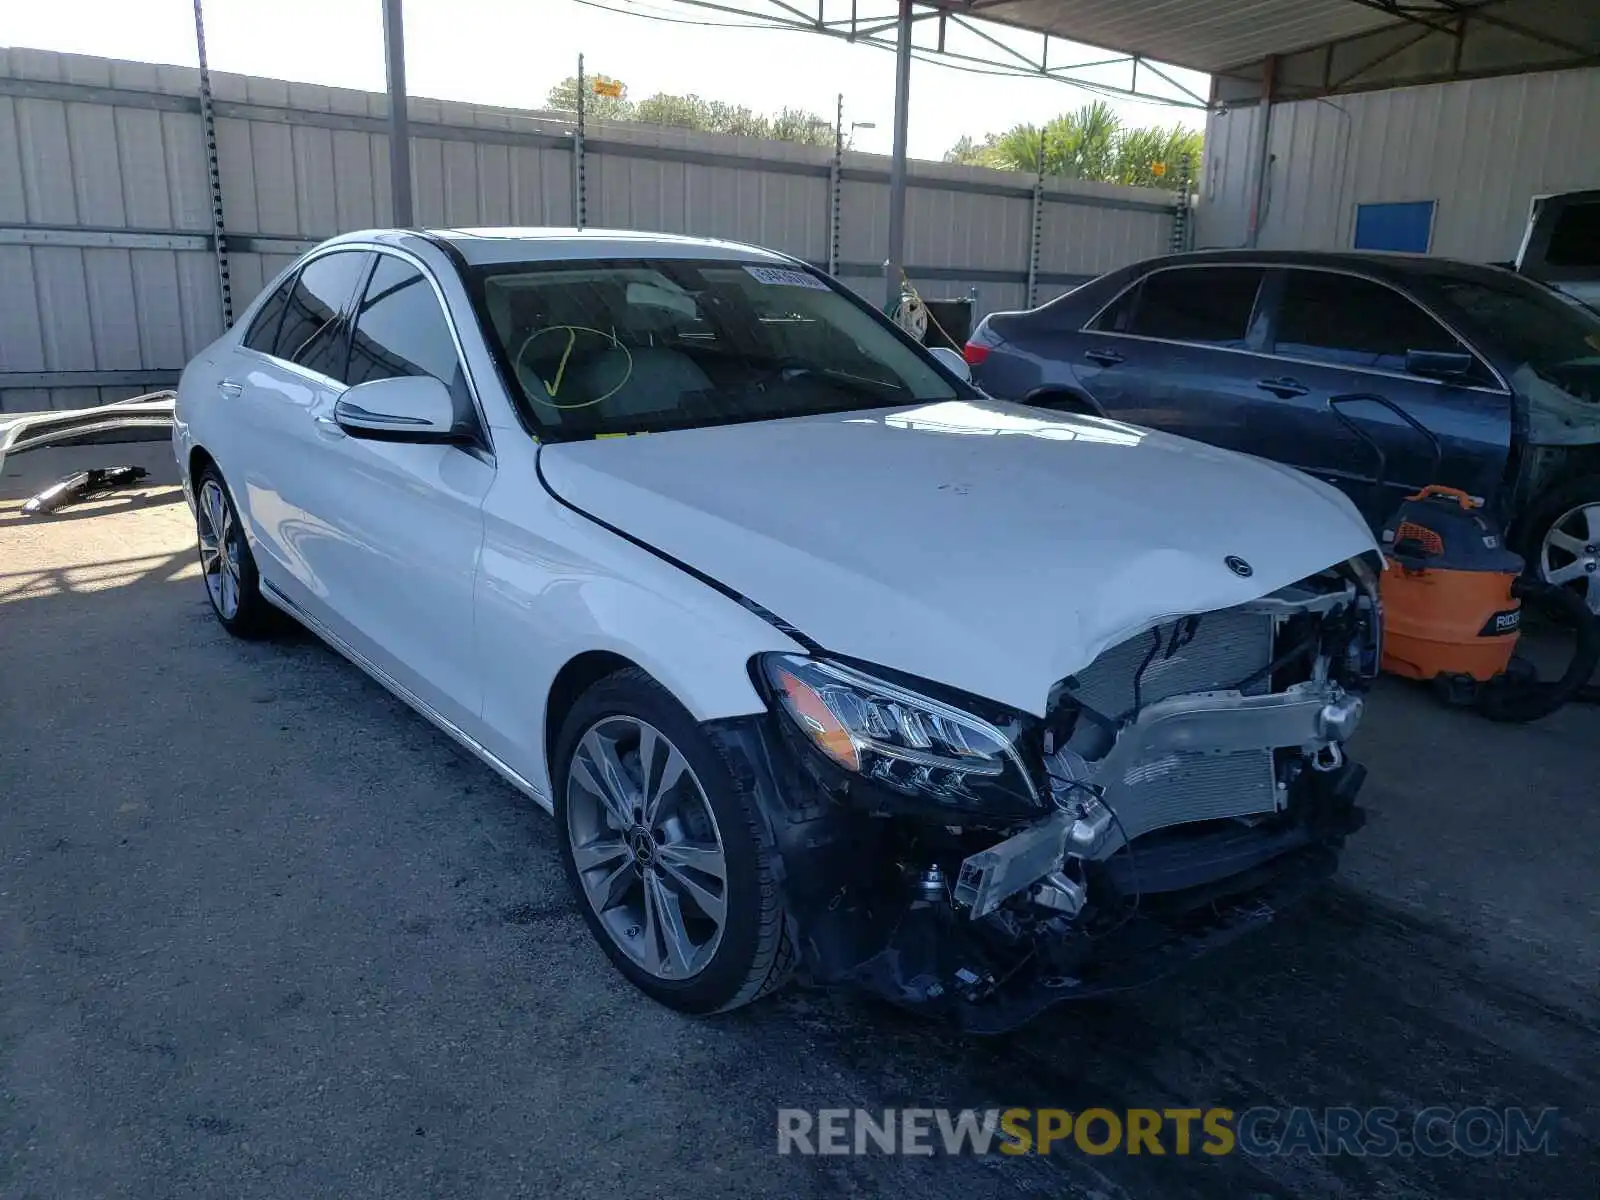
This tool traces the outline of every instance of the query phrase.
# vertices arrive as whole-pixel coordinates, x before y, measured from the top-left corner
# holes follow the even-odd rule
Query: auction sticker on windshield
[[[829,290],[828,286],[818,278],[802,271],[770,267],[746,265],[744,269],[759,282],[769,285],[804,287],[818,290]]]

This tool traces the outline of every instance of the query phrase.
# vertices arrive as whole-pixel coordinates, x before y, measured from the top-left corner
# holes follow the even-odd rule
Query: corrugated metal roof
[[[1211,73],[1276,54],[1288,53],[1333,39],[1355,35],[1397,23],[1401,16],[1350,0],[1054,0],[933,0],[950,11]],[[1451,14],[1441,7],[1437,17],[1442,20]]]

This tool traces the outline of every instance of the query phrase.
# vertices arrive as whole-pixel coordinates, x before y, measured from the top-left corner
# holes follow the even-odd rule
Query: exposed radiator
[[[1223,753],[1175,753],[1131,764],[1119,779],[1102,779],[1106,803],[1116,812],[1127,839],[1177,824],[1275,812],[1278,803],[1273,755],[1268,749]],[[1139,695],[1140,706],[1188,693],[1234,689],[1238,682],[1270,663],[1273,652],[1273,622],[1269,613],[1230,609],[1201,615],[1192,640],[1167,654],[1182,621],[1159,626],[1162,645],[1144,668]],[[1107,650],[1077,676],[1070,695],[1106,717],[1118,718],[1134,707],[1134,680],[1155,642],[1147,632]],[[1269,679],[1241,690],[1252,696],[1270,690]]]
[[[1139,700],[1142,705],[1177,695],[1230,688],[1272,661],[1272,618],[1268,613],[1229,609],[1201,615],[1194,639],[1168,656],[1167,651],[1182,621],[1158,627],[1163,649],[1157,651],[1142,676]],[[1076,676],[1077,685],[1069,689],[1074,698],[1103,715],[1115,718],[1127,712],[1134,704],[1134,680],[1154,644],[1154,634],[1146,632],[1109,649]],[[1265,692],[1270,683],[1264,680],[1245,691],[1248,695]]]
[[[1278,803],[1272,751],[1248,750],[1219,754],[1174,754],[1132,765],[1119,783],[1107,781],[1106,801],[1120,819],[1125,837],[1132,839],[1150,831],[1177,824],[1275,812]]]

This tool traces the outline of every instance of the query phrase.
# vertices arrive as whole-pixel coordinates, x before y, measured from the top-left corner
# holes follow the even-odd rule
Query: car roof
[[[1353,271],[1397,282],[1415,278],[1438,279],[1442,278],[1493,280],[1505,278],[1506,268],[1417,254],[1307,251],[1269,251],[1230,249],[1187,252],[1147,260],[1139,265],[1145,271],[1166,266],[1222,264],[1317,267]]]
[[[447,242],[472,266],[507,262],[624,259],[720,259],[785,264],[794,260],[780,253],[740,243],[670,234],[617,230],[559,227],[505,227],[501,228],[440,228],[423,231],[391,229],[359,231],[339,236],[330,242],[376,242],[414,250],[421,241]]]

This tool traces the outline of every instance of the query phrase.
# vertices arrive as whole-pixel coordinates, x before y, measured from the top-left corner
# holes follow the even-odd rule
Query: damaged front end
[[[1361,719],[1362,693],[1377,670],[1380,615],[1370,566],[1357,561],[1233,609],[1177,618],[1117,645],[1056,687],[1044,719],[999,711],[970,696],[929,696],[927,684],[857,665],[781,655],[757,667],[778,719],[724,740],[749,739],[764,792],[809,973],[816,982],[856,982],[905,1007],[949,1015],[970,1030],[996,1032],[1016,1026],[1054,1002],[1136,985],[1259,924],[1333,873],[1344,838],[1363,824],[1355,799],[1365,770],[1346,760],[1342,746]]]

